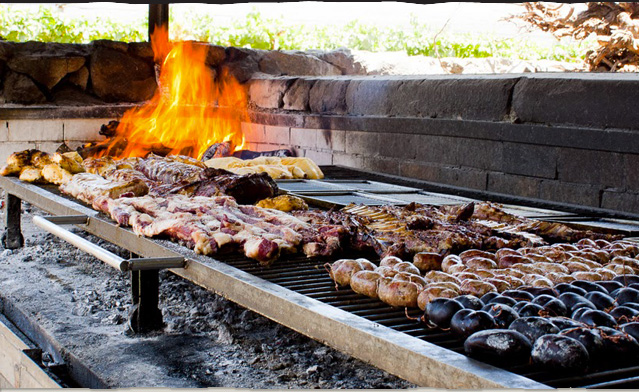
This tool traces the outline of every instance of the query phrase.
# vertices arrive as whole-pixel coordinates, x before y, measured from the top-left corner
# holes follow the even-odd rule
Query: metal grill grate
[[[377,323],[458,353],[464,354],[463,341],[447,331],[437,328],[428,327],[419,321],[410,319],[420,317],[422,313],[418,308],[409,310],[394,308],[378,300],[355,293],[349,288],[336,288],[324,266],[327,261],[313,261],[301,256],[280,260],[270,267],[263,267],[251,260],[233,257],[219,259],[234,267],[296,292]],[[568,376],[551,372],[539,371],[530,365],[503,367],[503,369],[523,376],[555,388],[634,388],[639,386],[639,366],[632,366],[616,369],[608,369],[583,375]]]

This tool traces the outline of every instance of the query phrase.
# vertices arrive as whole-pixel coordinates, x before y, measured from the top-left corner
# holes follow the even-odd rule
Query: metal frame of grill
[[[169,260],[169,264],[162,264],[175,274],[294,330],[420,386],[451,388],[508,388],[541,389],[556,387],[574,387],[605,388],[635,385],[639,376],[639,367],[610,370],[581,377],[560,377],[550,374],[539,374],[523,368],[502,369],[465,357],[461,342],[449,333],[427,327],[407,317],[404,309],[396,309],[373,299],[356,294],[349,289],[336,289],[323,266],[326,261],[316,261],[297,256],[289,260],[280,260],[270,267],[262,267],[257,262],[241,257],[210,257],[198,255],[189,249],[167,240],[138,237],[130,229],[119,227],[109,218],[77,201],[60,194],[55,186],[42,186],[25,183],[14,178],[0,177],[0,186],[5,190],[7,202],[6,235],[19,235],[19,201],[25,201],[55,216],[84,216],[84,221],[66,221],[62,218],[63,223],[75,223],[77,227],[152,261]],[[407,313],[415,317],[420,313],[416,310]],[[171,266],[171,262],[181,262],[180,266]]]

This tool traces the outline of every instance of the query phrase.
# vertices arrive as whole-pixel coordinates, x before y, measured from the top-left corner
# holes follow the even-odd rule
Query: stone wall
[[[531,75],[294,78],[290,77],[253,79],[248,90],[255,108],[252,125],[246,127],[246,136],[252,148],[264,150],[291,145],[302,155],[310,157],[322,164],[341,165],[485,192],[628,212],[639,214],[639,112],[635,107],[639,94],[639,78],[630,74],[539,74]]]
[[[208,46],[207,64],[216,70],[227,70],[245,85],[250,97],[252,122],[243,125],[250,149],[265,150],[293,146],[299,155],[311,157],[320,164],[332,164],[407,177],[461,189],[621,211],[639,215],[639,111],[635,109],[639,91],[639,79],[633,74],[545,73],[462,75],[369,76],[347,51],[309,53],[265,51]],[[156,88],[153,54],[148,44],[98,41],[85,45],[0,42],[0,81],[2,88],[0,117],[0,159],[4,161],[9,153],[26,148],[52,150],[65,141],[72,147],[99,139],[99,126],[120,117],[132,103],[146,101]]]

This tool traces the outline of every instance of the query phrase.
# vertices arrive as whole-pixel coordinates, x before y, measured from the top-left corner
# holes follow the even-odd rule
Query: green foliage
[[[487,57],[497,57],[526,60],[547,59],[565,61],[582,61],[588,42],[558,42],[553,45],[542,45],[531,40],[512,38],[501,38],[468,34],[450,34],[433,30],[412,17],[408,25],[395,27],[379,27],[365,24],[355,20],[340,26],[334,25],[311,26],[286,24],[282,18],[265,18],[255,9],[243,18],[224,23],[207,14],[170,15],[171,39],[190,39],[219,45],[269,50],[328,50],[343,48],[375,52],[388,51],[398,51],[413,55],[466,58]],[[37,12],[11,9],[5,5],[0,4],[0,37],[7,40],[20,42],[29,41],[72,43],[87,43],[101,38],[125,42],[138,42],[146,40],[147,24],[146,18],[127,25],[104,17],[90,22],[84,19],[64,19],[56,9],[40,6]]]
[[[127,25],[113,21],[107,18],[99,18],[94,21],[79,19],[68,20],[62,17],[59,11],[50,7],[40,6],[37,11],[21,10],[0,4],[0,37],[5,40],[19,42],[33,41],[46,42],[75,43],[87,43],[95,40],[106,39],[127,42],[142,41],[146,39],[147,24],[146,19],[132,25]]]

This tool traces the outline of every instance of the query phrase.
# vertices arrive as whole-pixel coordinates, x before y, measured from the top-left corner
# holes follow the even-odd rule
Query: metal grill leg
[[[1,241],[3,246],[7,249],[16,249],[21,248],[24,244],[24,238],[21,231],[21,199],[11,194],[7,193],[5,195],[6,208],[5,217],[5,231],[2,235]]]
[[[162,314],[159,308],[159,271],[155,270],[142,270],[140,271],[131,271],[131,282],[133,305],[129,318],[129,332],[138,333],[143,333],[161,330],[165,325],[162,318]]]

